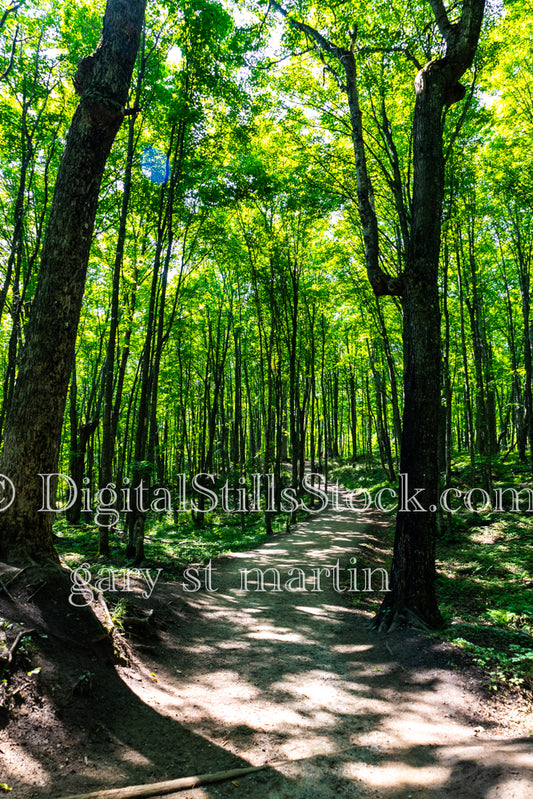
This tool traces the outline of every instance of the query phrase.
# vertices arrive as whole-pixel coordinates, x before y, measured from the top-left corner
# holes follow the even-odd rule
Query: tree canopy
[[[181,509],[181,488],[197,477],[195,501],[185,509],[198,529],[214,522],[208,493],[230,482],[232,511],[253,506],[253,475],[261,474],[259,508],[268,534],[281,516],[293,522],[309,496],[301,485],[307,471],[329,480],[332,466],[379,463],[392,485],[400,473],[425,492],[423,514],[413,502],[398,515],[393,581],[395,604],[384,604],[383,612],[435,626],[441,622],[434,587],[435,537],[451,523],[451,510],[441,502],[442,491],[453,486],[454,462],[464,458],[482,499],[493,490],[495,463],[506,460],[533,471],[532,334],[530,295],[532,239],[531,208],[532,59],[529,3],[440,2],[374,3],[219,3],[212,0],[148,3],[131,77],[121,74],[123,97],[100,103],[96,63],[105,4],[70,0],[54,3],[14,2],[0,15],[0,296],[1,376],[0,429],[4,435],[3,474],[25,457],[16,491],[30,503],[45,538],[27,526],[21,533],[18,504],[0,517],[0,557],[51,555],[54,512],[41,509],[42,474],[57,474],[58,502],[72,523],[92,523],[102,556],[120,547],[138,564],[145,558],[145,525],[153,512]],[[84,160],[85,175],[61,171],[79,114],[99,114],[99,129],[111,130],[100,181],[93,192],[94,226],[76,186],[96,178],[96,166]],[[145,501],[130,508],[119,502],[142,482]],[[54,192],[70,197],[62,217],[55,215]],[[22,434],[40,414],[48,433]],[[75,253],[79,266],[59,254],[58,241]],[[71,222],[82,244],[66,240]],[[95,523],[95,506],[109,505]],[[46,351],[35,348],[46,337]]]

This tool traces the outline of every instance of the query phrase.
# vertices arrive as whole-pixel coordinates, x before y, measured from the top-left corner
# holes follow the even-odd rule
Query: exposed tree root
[[[23,637],[28,636],[37,631],[33,629],[23,629],[18,632],[14,641],[10,647],[6,647],[4,651],[0,652],[0,661],[3,661],[8,664],[11,663],[12,659],[17,647],[21,641]]]
[[[386,607],[382,607],[377,613],[371,624],[371,628],[381,633],[392,632],[397,629],[408,627],[423,631],[431,631],[441,628],[443,623],[440,615],[434,619],[426,619],[419,613],[408,607],[398,608]]]

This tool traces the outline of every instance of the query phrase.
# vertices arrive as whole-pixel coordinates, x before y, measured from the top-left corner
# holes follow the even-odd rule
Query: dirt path
[[[280,536],[253,552],[241,553],[217,565],[211,576],[213,594],[203,588],[187,597],[180,647],[172,652],[170,639],[164,662],[157,660],[158,691],[152,681],[149,697],[196,734],[254,766],[280,758],[310,758],[243,779],[238,787],[231,783],[186,793],[190,798],[247,796],[251,799],[326,799],[330,797],[467,797],[471,799],[523,799],[533,796],[533,739],[527,737],[527,727],[504,728],[472,689],[474,679],[448,665],[450,654],[447,646],[404,634],[378,635],[368,630],[368,617],[356,610],[348,598],[337,593],[333,574],[322,573],[319,592],[313,570],[340,562],[346,566],[351,555],[358,556],[356,586],[364,588],[363,567],[373,567],[372,550],[379,520],[369,517],[354,527],[354,513],[329,511],[300,524],[290,535]],[[282,590],[275,593],[266,579],[264,592],[258,592],[251,576],[247,591],[241,589],[242,569],[277,567]],[[290,568],[301,568],[307,578],[305,593],[297,581],[287,586]],[[180,588],[170,600],[183,609],[184,591]],[[373,586],[380,588],[379,575],[374,575]]]
[[[384,636],[368,630],[368,616],[355,607],[348,596],[336,593],[333,576],[321,573],[321,590],[313,590],[313,570],[358,557],[357,587],[363,588],[365,567],[377,567],[381,519],[367,515],[357,524],[353,513],[326,511],[253,551],[218,562],[211,575],[212,589],[186,593],[179,583],[160,583],[149,602],[164,624],[154,657],[120,669],[122,682],[110,668],[106,693],[81,699],[85,738],[54,731],[54,719],[50,719],[45,748],[25,738],[10,744],[0,741],[10,781],[21,789],[12,796],[60,796],[72,793],[274,762],[282,757],[295,762],[272,766],[256,774],[220,784],[182,792],[175,797],[194,799],[244,797],[248,799],[329,799],[335,797],[454,799],[528,799],[533,796],[533,742],[525,719],[501,718],[482,696],[472,673],[450,666],[451,650],[442,643],[399,632]],[[281,591],[256,591],[251,578],[247,591],[241,589],[241,569],[277,567],[281,576]],[[289,568],[301,568],[307,578],[306,591],[288,590]]]

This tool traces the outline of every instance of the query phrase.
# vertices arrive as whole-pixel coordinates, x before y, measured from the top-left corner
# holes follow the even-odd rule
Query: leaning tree
[[[114,139],[125,117],[130,82],[138,50],[147,0],[108,0],[100,40],[94,53],[81,60],[74,78],[74,89],[81,96],[68,133],[57,176],[49,220],[43,244],[39,274],[16,384],[7,417],[0,472],[15,484],[14,500],[4,478],[4,507],[11,498],[13,503],[0,515],[0,560],[12,562],[54,560],[51,513],[41,512],[42,496],[40,475],[56,473],[67,390],[74,359],[76,339],[101,180]]]

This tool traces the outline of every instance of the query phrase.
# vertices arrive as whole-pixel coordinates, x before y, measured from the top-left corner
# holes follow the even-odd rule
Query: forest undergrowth
[[[485,674],[487,687],[492,692],[507,688],[529,695],[533,690],[533,538],[532,514],[522,496],[523,512],[512,510],[511,503],[501,511],[475,506],[473,510],[463,507],[441,516],[437,552],[437,577],[438,595],[446,626],[436,634],[462,649]],[[231,552],[251,550],[267,539],[263,513],[206,513],[202,527],[195,524],[190,513],[155,514],[147,519],[146,561],[142,566],[161,569],[160,579],[178,580],[187,567],[204,565]],[[101,558],[98,553],[98,529],[92,524],[69,525],[62,517],[55,522],[56,546],[64,564],[74,569],[86,563],[93,573],[97,568],[119,572],[129,565],[125,553],[126,534],[118,527],[111,533],[111,558]],[[338,484],[348,490],[366,490],[371,497],[382,489],[395,487],[379,464],[360,461],[355,464],[331,463],[328,477],[330,485]],[[505,462],[492,462],[493,485],[503,489],[529,485],[527,468],[512,460]],[[456,459],[452,470],[454,485],[465,493],[476,483],[469,461]],[[391,511],[391,524],[385,528],[383,547],[374,556],[387,569],[390,565],[394,528]],[[364,605],[368,611],[378,611],[379,599],[373,595],[360,595],[352,602]],[[287,529],[288,513],[279,513],[273,521],[274,535],[281,535]],[[123,604],[119,598],[115,604],[116,619],[120,619]],[[299,510],[298,520],[309,514]]]

